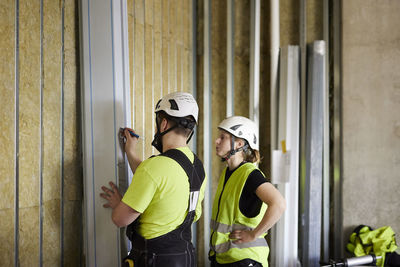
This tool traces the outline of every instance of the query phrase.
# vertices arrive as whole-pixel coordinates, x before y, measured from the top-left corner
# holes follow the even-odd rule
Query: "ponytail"
[[[258,150],[254,150],[250,148],[244,152],[244,159],[247,163],[248,162],[259,164],[261,160],[259,151]]]

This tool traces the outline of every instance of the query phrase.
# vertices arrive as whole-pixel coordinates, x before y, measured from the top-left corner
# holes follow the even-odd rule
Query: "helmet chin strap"
[[[189,136],[186,142],[188,144],[190,141],[194,133],[194,131],[193,129]]]
[[[156,120],[157,131],[151,144],[161,153],[163,153],[163,147],[162,140],[162,136],[169,132],[175,128],[179,126],[175,125],[165,131],[161,133],[160,130],[160,128],[157,122],[157,117]]]
[[[233,136],[231,136],[231,149],[227,154],[226,156],[221,158],[221,161],[224,162],[228,160],[234,155],[238,152],[247,150],[248,146],[247,141],[245,145],[239,148],[235,149],[234,148],[235,137]]]
[[[163,147],[162,140],[162,136],[174,129],[178,127],[179,127],[179,123],[177,123],[173,126],[165,131],[161,133],[160,130],[160,128],[157,122],[157,117],[156,120],[157,131],[152,142],[152,146],[153,146],[161,153],[163,153]],[[192,131],[186,142],[187,144],[190,141],[194,133],[194,132],[193,128]]]

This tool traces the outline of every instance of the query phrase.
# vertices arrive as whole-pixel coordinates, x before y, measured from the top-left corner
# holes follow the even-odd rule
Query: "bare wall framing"
[[[1,116],[0,133],[1,160],[0,165],[0,193],[2,197],[0,203],[0,240],[4,241],[0,246],[0,266],[27,266],[31,265],[48,266],[80,266],[82,253],[81,230],[82,171],[79,146],[79,104],[78,31],[78,10],[77,1],[70,0],[54,1],[45,0],[35,1],[10,0],[1,2],[0,7],[1,61],[0,66],[1,82],[0,112]]]
[[[217,125],[227,116],[227,55],[227,37],[228,1],[209,1],[211,11],[209,15],[210,25],[210,81],[203,81],[206,76],[204,65],[207,60],[204,44],[205,33],[204,8],[205,1],[197,1],[197,61],[197,87],[200,111],[199,118],[200,123],[204,120],[204,102],[208,100],[203,99],[204,91],[209,89],[211,103],[209,107],[212,113],[210,124],[209,146],[211,157],[211,177],[209,177],[210,189],[210,203],[212,203],[220,174],[225,165],[215,154],[214,143],[218,133]],[[232,16],[234,32],[233,40],[233,81],[234,85],[233,102],[234,115],[249,116],[249,108],[250,97],[249,93],[250,83],[250,54],[251,24],[249,20],[251,13],[251,1],[246,0],[242,1],[234,1],[234,8]],[[261,18],[260,33],[261,37],[260,50],[260,144],[263,159],[261,167],[268,177],[269,169],[269,111],[269,47],[268,43],[269,39],[269,2],[261,0],[260,20]],[[197,252],[200,256],[198,260],[198,266],[206,266],[210,262],[203,256],[209,254],[204,244],[210,240],[204,234],[204,228],[209,226],[209,221],[202,223],[198,230]],[[200,159],[203,159],[204,135],[204,125],[200,124],[197,139]],[[205,87],[206,82],[211,84],[210,88]]]
[[[152,139],[155,132],[155,119],[154,108],[156,103],[163,95],[177,91],[193,92],[193,60],[192,53],[193,49],[192,38],[192,2],[184,0],[127,0],[128,12],[129,60],[130,70],[131,106],[131,115],[135,129],[143,138],[139,142],[139,154],[146,158],[157,152],[151,145]]]
[[[102,185],[106,185],[110,179],[119,186],[122,194],[126,190],[125,178],[129,179],[127,170],[128,166],[120,145],[117,134],[119,127],[132,127],[140,136],[137,153],[144,159],[157,153],[151,144],[155,131],[155,104],[165,94],[177,91],[193,91],[193,72],[191,3],[187,1],[100,1],[82,1],[81,9],[82,27],[82,58],[83,102],[84,114],[83,118],[85,197],[85,243],[87,255],[87,265],[100,266],[121,265],[121,258],[127,255],[125,237],[111,221],[111,211],[101,207],[104,202],[99,196]]]

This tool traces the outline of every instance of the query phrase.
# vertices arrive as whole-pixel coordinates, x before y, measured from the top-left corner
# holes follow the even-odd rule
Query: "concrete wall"
[[[18,266],[14,261],[16,257],[20,267],[43,264],[43,266],[60,266],[62,261],[65,266],[80,266],[82,250],[82,228],[81,208],[82,192],[82,173],[79,142],[79,70],[78,66],[79,50],[77,35],[78,31],[78,10],[77,1],[70,0],[60,1],[43,0],[43,10],[39,1],[27,1],[8,0],[0,2],[0,71],[1,75],[0,108],[0,149],[1,153],[0,168],[0,236],[0,266]]]
[[[348,239],[350,231],[359,224],[365,224],[376,228],[388,225],[392,227],[396,233],[400,234],[400,200],[399,196],[400,180],[400,44],[400,31],[397,30],[400,24],[400,2],[395,0],[384,1],[362,0],[343,1],[342,14],[342,35],[343,119],[343,210],[344,241]]]

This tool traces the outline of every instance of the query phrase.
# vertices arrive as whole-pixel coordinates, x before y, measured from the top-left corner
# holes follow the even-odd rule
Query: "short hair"
[[[173,123],[173,127],[174,126],[178,125],[172,130],[176,133],[184,136],[187,137],[191,134],[196,123],[193,117],[192,116],[180,117],[173,117],[167,114],[163,111],[161,111],[156,114],[156,120],[158,119],[160,120],[156,123],[160,123],[162,119],[166,119],[170,122]],[[183,126],[185,125],[189,126],[187,127]]]

